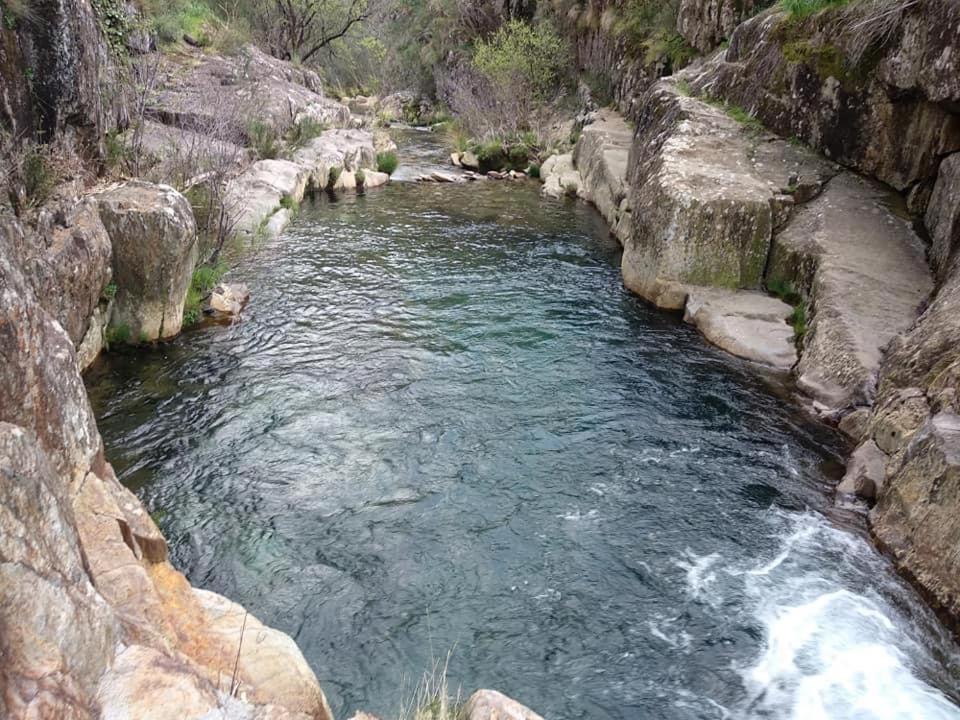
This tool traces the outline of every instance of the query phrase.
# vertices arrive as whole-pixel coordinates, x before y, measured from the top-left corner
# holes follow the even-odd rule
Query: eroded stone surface
[[[481,689],[472,694],[463,708],[463,715],[466,720],[544,720],[541,716],[516,701],[497,691],[485,689]]]
[[[690,287],[688,291],[684,320],[693,325],[713,344],[736,356],[788,372],[798,360],[793,328],[787,323],[794,309],[780,300],[758,292],[736,291],[697,287]]]
[[[809,299],[812,316],[797,371],[799,385],[829,413],[840,413],[853,405],[871,405],[875,394],[876,375],[885,346],[896,336],[910,328],[933,287],[922,244],[907,219],[895,215],[886,204],[891,198],[886,190],[846,172],[833,179],[819,197],[798,209],[792,221],[774,240],[768,279],[791,283]]]
[[[761,287],[772,234],[788,220],[795,199],[789,193],[792,177],[819,187],[837,171],[810,152],[772,137],[751,131],[719,109],[681,93],[673,80],[662,80],[645,96],[629,170],[632,228],[624,247],[622,270],[626,287],[662,307],[682,309],[685,297],[676,286],[686,284],[746,289]]]
[[[931,238],[930,258],[938,283],[945,279],[955,252],[960,246],[960,153],[956,153],[943,160],[939,168],[937,180],[926,211],[925,224]]]
[[[580,196],[594,204],[621,242],[625,242],[630,229],[626,180],[629,154],[632,145],[633,131],[619,114],[607,109],[598,111],[593,122],[584,127],[573,153],[573,163],[582,178],[579,191]]]
[[[181,329],[186,296],[197,259],[196,227],[191,206],[183,196],[171,187],[138,181],[131,181],[100,193],[97,198],[101,218],[113,245],[114,280],[117,288],[111,320],[111,327],[124,329],[121,334],[130,342],[141,342],[174,337]]]

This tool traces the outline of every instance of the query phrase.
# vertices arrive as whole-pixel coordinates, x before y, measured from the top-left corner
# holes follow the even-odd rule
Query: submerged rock
[[[131,181],[101,193],[97,197],[100,216],[109,235],[113,248],[113,275],[117,288],[111,322],[119,341],[144,342],[173,337],[180,332],[185,301],[197,257],[196,228],[190,203],[179,193],[169,186]]]
[[[249,300],[250,294],[246,285],[242,283],[235,283],[231,284],[221,283],[214,288],[207,302],[207,314],[223,317],[234,317],[238,316]]]

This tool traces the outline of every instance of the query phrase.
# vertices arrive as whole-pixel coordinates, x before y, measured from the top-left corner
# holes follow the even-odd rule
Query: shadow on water
[[[194,583],[237,599],[264,621],[293,634],[324,686],[338,716],[362,708],[388,717],[431,659],[455,647],[450,680],[466,689],[496,686],[551,718],[956,718],[957,652],[932,615],[849,521],[842,527],[824,516],[845,445],[739,364],[708,346],[694,331],[624,292],[618,272],[619,250],[593,211],[579,204],[544,201],[533,184],[418,185],[400,182],[361,196],[305,203],[297,221],[282,237],[240,260],[233,275],[250,285],[254,298],[242,323],[192,332],[143,356],[108,356],[87,379],[111,462],[159,520],[177,563]],[[418,135],[420,158],[441,151]]]

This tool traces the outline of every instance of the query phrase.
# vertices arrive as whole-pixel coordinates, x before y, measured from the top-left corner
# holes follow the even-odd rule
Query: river
[[[619,248],[593,210],[579,203],[541,200],[535,182],[428,185],[402,181],[444,154],[431,134],[400,132],[401,158],[413,161],[390,186],[361,195],[311,200],[283,236],[242,254],[230,277],[249,284],[253,297],[241,323],[199,328],[149,352],[105,356],[86,378],[109,456],[122,480],[142,498],[170,541],[172,558],[193,584],[225,594],[297,640],[340,718],[360,709],[393,718],[424,670],[449,653],[450,687],[500,689],[553,720],[610,720],[719,718],[958,718],[960,653],[936,619],[867,539],[859,516],[834,512],[830,493],[848,448],[751,369],[710,346],[675,316],[651,308],[624,290],[618,273]]]

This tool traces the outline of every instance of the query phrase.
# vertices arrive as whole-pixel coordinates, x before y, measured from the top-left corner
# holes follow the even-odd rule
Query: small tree
[[[329,48],[333,42],[347,35],[355,26],[368,18],[370,14],[368,0],[262,0],[257,4],[256,21],[260,31],[271,47],[272,54],[286,60],[297,60],[306,63],[324,48]]]

